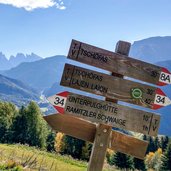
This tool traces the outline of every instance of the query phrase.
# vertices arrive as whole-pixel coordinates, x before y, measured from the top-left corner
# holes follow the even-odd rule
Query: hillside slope
[[[39,98],[38,92],[37,92],[32,88],[26,85],[20,81],[15,79],[10,78],[2,75],[0,75],[0,99],[5,101],[9,101],[14,103],[18,105],[21,101],[21,104],[23,104],[28,101],[33,100],[38,100]]]
[[[165,60],[170,60],[171,58],[171,36],[166,36],[164,37],[153,37],[137,41],[135,41],[131,47],[130,56],[131,56],[138,59],[146,61],[152,63],[154,63]]]

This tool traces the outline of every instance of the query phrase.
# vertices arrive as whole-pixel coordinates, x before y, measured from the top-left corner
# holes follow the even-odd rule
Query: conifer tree
[[[145,165],[144,160],[138,159],[139,158],[135,158],[133,159],[134,163],[134,168],[138,170],[145,171],[147,170]]]
[[[133,158],[125,154],[118,152],[116,152],[116,153],[112,155],[110,163],[113,165],[115,165],[117,168],[122,170],[123,169],[133,169],[134,167]]]
[[[149,137],[149,141],[148,139],[149,143],[147,148],[147,152],[145,153],[153,152],[157,151],[156,150],[153,138],[151,137]]]
[[[160,145],[163,151],[165,151],[169,142],[169,137],[167,136],[162,136],[161,139],[161,145]]]
[[[162,165],[160,170],[167,171],[171,170],[171,142],[169,142],[167,146],[166,150],[162,158]]]
[[[13,104],[6,102],[0,102],[0,142],[5,143],[3,142],[8,143],[9,139],[9,135],[11,134],[10,131],[11,128],[14,120],[18,113],[18,112],[16,108]]]
[[[41,112],[39,108],[35,102],[30,102],[28,106],[26,111],[27,115],[28,122],[27,123],[27,143],[32,146],[37,146],[41,148],[45,148],[46,146],[46,142],[47,138],[49,131],[48,133],[48,128],[46,123],[43,118]]]
[[[85,141],[77,139],[78,138],[74,138],[66,135],[65,137],[64,135],[64,144],[63,153],[66,154],[70,155],[74,158],[81,159],[82,151],[83,146],[85,146]]]

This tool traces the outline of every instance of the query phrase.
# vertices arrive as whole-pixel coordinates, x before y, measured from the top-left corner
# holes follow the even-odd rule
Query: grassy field
[[[8,165],[12,165],[14,162],[18,165],[21,165],[24,170],[32,171],[30,170],[49,171],[86,171],[87,169],[87,163],[81,161],[75,160],[70,157],[66,156],[62,156],[58,154],[49,153],[44,151],[39,150],[35,148],[21,145],[14,145],[0,144],[0,165],[5,164],[3,163],[8,163]],[[113,169],[109,169],[106,165],[104,171],[115,170]]]

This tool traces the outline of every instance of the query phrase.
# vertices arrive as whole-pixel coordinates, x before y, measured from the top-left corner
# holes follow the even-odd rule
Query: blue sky
[[[169,0],[105,0],[36,0],[0,0],[0,50],[8,57],[11,55],[16,55],[17,52],[29,53],[33,52],[43,57],[46,57],[56,55],[67,55],[70,45],[71,39],[75,39],[103,48],[110,50],[114,50],[115,45],[118,40],[123,40],[131,42],[142,39],[155,36],[171,36],[171,1]]]

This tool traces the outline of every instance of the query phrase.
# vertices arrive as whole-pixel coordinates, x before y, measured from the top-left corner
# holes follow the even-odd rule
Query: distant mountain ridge
[[[43,94],[47,96],[52,95],[60,91],[65,91],[70,89],[65,87],[60,86],[60,81],[63,70],[65,63],[67,63],[94,70],[101,72],[100,69],[91,67],[71,60],[67,60],[66,56],[61,56],[57,55],[52,57],[46,58],[38,61],[27,63],[22,63],[16,67],[4,72],[3,71],[3,75],[16,79],[20,80],[37,89],[41,91],[45,90]],[[131,51],[129,56],[148,62],[161,66],[168,68],[171,72],[171,37],[169,36],[167,37],[156,37],[146,39],[139,41],[134,42],[131,48]],[[159,130],[159,134],[162,134],[171,136],[171,126],[170,128],[171,120],[171,106],[168,106],[156,111],[150,111],[152,112],[161,114],[161,125]],[[160,87],[167,95],[171,99],[171,85],[167,85],[169,86]],[[72,88],[70,91],[75,92]]]
[[[37,91],[18,80],[14,79],[1,75],[0,76],[0,98],[1,100],[13,102],[18,105],[21,101],[21,104],[23,104],[27,101],[33,100],[37,100],[39,99],[39,95]]]
[[[165,60],[171,60],[171,36],[166,36],[164,37],[153,37],[137,41],[134,42],[131,47],[130,56],[147,62],[154,63]]]
[[[14,55],[10,56],[10,59],[8,60],[5,55],[1,52],[0,53],[0,70],[7,70],[13,68],[11,67],[16,67],[18,65],[23,62],[31,62],[36,61],[41,59],[43,58],[39,56],[33,53],[32,52],[29,56],[28,54],[24,55],[23,53],[16,53],[18,54],[16,56],[12,56]]]
[[[4,72],[3,75],[5,75],[11,78],[17,79],[22,81],[26,83],[32,87],[41,91],[51,87],[54,83],[58,82],[59,84],[62,75],[65,63],[68,63],[80,66],[86,66],[83,64],[81,64],[72,60],[69,60],[65,57],[67,56],[58,55],[57,56],[49,57],[38,61],[27,63],[22,63],[16,67]],[[89,66],[86,65],[87,68],[91,68],[93,67]],[[95,68],[97,69],[95,70],[101,70],[99,69]]]

